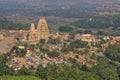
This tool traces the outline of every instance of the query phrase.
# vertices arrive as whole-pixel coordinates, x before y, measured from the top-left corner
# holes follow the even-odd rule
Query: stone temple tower
[[[28,37],[29,43],[36,43],[36,32],[34,23],[31,23],[31,24]]]
[[[41,39],[48,39],[50,33],[49,32],[48,26],[46,21],[45,18],[41,17],[38,23],[37,30],[38,38]]]
[[[50,33],[48,27],[47,22],[44,17],[41,17],[38,23],[37,29],[35,29],[35,26],[32,22],[31,25],[29,32],[29,35],[28,40],[29,38],[28,43],[33,44],[40,43],[38,42],[42,39],[48,40],[48,39],[50,35]]]
[[[35,32],[35,27],[34,23],[31,23],[30,30],[30,34],[34,34]]]

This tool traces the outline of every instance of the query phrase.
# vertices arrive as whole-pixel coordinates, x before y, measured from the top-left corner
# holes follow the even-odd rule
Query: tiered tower
[[[45,19],[46,18],[41,17],[38,23],[37,29],[35,29],[35,26],[32,22],[31,25],[29,32],[29,36],[28,41],[30,44],[34,44],[39,43],[40,40],[43,39],[48,40],[50,34],[49,31],[47,23]]]
[[[28,37],[28,42],[32,44],[36,43],[36,32],[34,24],[35,23],[31,23],[31,24]]]
[[[50,33],[49,32],[48,26],[46,21],[45,18],[41,17],[38,23],[37,29],[38,39],[48,39]]]
[[[30,34],[34,34],[35,32],[35,27],[34,23],[31,23],[30,30]]]

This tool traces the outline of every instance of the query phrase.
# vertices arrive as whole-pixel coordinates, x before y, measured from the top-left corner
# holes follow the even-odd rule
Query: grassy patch
[[[32,76],[0,76],[0,80],[40,80],[38,77]]]

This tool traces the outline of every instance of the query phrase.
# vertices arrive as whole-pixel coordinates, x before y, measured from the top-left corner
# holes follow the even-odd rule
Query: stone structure
[[[81,40],[84,41],[88,42],[92,42],[94,38],[91,34],[82,34],[81,36]]]
[[[41,17],[38,23],[37,29],[35,29],[35,26],[32,22],[29,32],[28,39],[28,43],[33,44],[40,43],[38,42],[42,39],[45,39],[47,41],[50,35],[47,23],[45,19],[46,18]]]

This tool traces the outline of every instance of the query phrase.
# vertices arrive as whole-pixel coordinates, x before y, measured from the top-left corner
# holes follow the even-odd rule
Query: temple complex
[[[50,34],[47,23],[44,17],[41,17],[38,23],[37,29],[35,29],[35,27],[34,23],[31,23],[31,24],[28,37],[28,43],[33,44],[40,43],[38,42],[42,39],[48,40],[48,39],[50,35]]]

